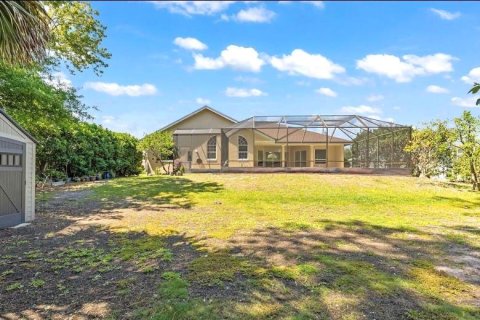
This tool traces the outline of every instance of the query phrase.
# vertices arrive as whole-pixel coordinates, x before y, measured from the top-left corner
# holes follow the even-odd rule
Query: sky
[[[73,74],[63,71],[57,75],[79,89],[85,103],[97,107],[92,113],[96,122],[111,130],[131,133],[139,138],[166,125],[204,105],[208,105],[238,120],[260,115],[358,114],[417,127],[430,120],[452,118],[468,110],[480,115],[480,110],[475,107],[475,97],[467,94],[474,81],[480,82],[480,3],[428,2],[308,2],[304,1],[264,2],[251,1],[239,2],[132,2],[92,2],[92,6],[100,13],[99,19],[107,28],[107,37],[103,44],[113,55],[100,78],[91,71]]]

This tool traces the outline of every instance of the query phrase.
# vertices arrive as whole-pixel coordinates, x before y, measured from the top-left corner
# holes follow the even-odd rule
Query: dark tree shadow
[[[342,222],[323,220],[328,226],[328,231],[301,228],[297,230],[276,228],[259,229],[231,240],[232,252],[240,254],[270,270],[275,270],[276,266],[286,266],[279,272],[273,272],[271,276],[289,290],[280,291],[258,285],[259,297],[248,295],[240,299],[249,299],[250,303],[279,303],[283,306],[276,316],[281,315],[286,310],[307,318],[341,318],[350,312],[360,318],[375,319],[412,319],[456,318],[462,315],[474,318],[480,316],[479,293],[465,289],[468,285],[468,279],[462,284],[434,268],[442,257],[431,253],[451,247],[451,242],[445,238],[407,239],[395,237],[392,235],[405,233],[405,228],[387,228],[358,221]],[[354,298],[350,305],[334,309],[329,299],[336,294]],[[445,298],[448,291],[465,290],[463,302]],[[429,284],[424,284],[427,289],[416,287],[415,282],[432,281],[432,287],[428,288]],[[313,298],[317,303],[316,307],[305,307],[303,302]],[[475,249],[465,246],[466,250],[472,251]],[[417,235],[428,235],[416,231]],[[247,312],[244,316],[253,316]],[[472,285],[479,285],[473,280]],[[471,308],[464,306],[470,304]]]
[[[390,228],[354,220],[341,222],[325,219],[317,221],[326,227],[322,230],[300,223],[290,222],[281,227],[266,227],[235,235],[220,252],[205,247],[206,240],[175,233],[154,236],[140,232],[116,232],[97,225],[77,223],[83,219],[101,217],[118,218],[114,209],[126,207],[141,210],[154,206],[163,205],[181,209],[194,205],[189,195],[202,192],[220,192],[223,186],[212,183],[197,183],[185,178],[163,177],[106,186],[97,188],[95,197],[85,201],[91,194],[89,190],[59,194],[40,205],[36,221],[29,227],[16,230],[0,230],[0,318],[33,318],[44,319],[77,317],[82,318],[150,318],[165,311],[158,304],[171,305],[176,302],[161,295],[159,289],[165,281],[164,272],[175,272],[188,282],[188,297],[181,297],[175,319],[257,319],[261,318],[324,319],[358,318],[375,319],[437,319],[480,318],[479,295],[470,291],[470,286],[479,286],[473,277],[466,277],[462,283],[436,268],[446,260],[479,250],[466,244],[459,244],[444,236],[410,228]],[[461,226],[455,230],[478,235],[478,228]]]
[[[64,319],[73,317],[81,319],[116,318],[136,318],[135,311],[158,304],[158,289],[163,280],[162,275],[166,272],[184,273],[191,261],[200,255],[201,247],[196,240],[181,234],[170,234],[162,236],[154,236],[141,232],[116,232],[94,225],[77,225],[74,220],[61,213],[43,213],[38,214],[37,220],[30,226],[15,230],[9,229],[0,230],[0,319]]]

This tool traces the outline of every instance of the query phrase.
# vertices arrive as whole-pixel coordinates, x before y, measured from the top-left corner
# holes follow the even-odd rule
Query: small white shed
[[[35,214],[35,158],[36,142],[34,138],[0,108],[0,228],[15,226],[20,223],[24,222],[33,221]]]

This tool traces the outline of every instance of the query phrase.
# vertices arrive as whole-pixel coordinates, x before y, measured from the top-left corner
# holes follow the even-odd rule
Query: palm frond
[[[46,56],[46,50],[50,35],[49,24],[50,20],[43,4],[38,1],[0,1],[0,56],[1,62],[11,64],[20,64],[27,65],[33,63],[42,61]]]

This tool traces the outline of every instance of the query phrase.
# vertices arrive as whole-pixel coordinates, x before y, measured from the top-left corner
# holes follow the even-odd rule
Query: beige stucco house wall
[[[178,160],[185,166],[187,170],[203,169],[208,169],[217,170],[221,168],[221,136],[220,132],[221,128],[230,126],[237,121],[209,107],[205,106],[168,125],[160,130],[164,131],[166,130],[172,132],[179,154]],[[149,155],[145,155],[144,165],[147,172],[156,172],[161,171],[161,162]],[[207,148],[208,141],[213,138],[216,138],[216,155],[215,159],[208,159],[207,154]],[[191,161],[189,158],[189,153],[191,153]]]
[[[24,173],[23,175],[24,179],[24,194],[23,198],[24,220],[26,222],[34,220],[35,216],[35,163],[36,143],[34,139],[24,130],[10,118],[0,109],[0,142],[3,137],[5,141],[11,140],[15,143],[23,143],[25,147],[22,159],[22,165]],[[2,174],[0,170],[0,183],[2,187],[8,189],[9,187],[7,178],[2,178]],[[8,153],[8,149],[3,149],[5,153]],[[0,146],[0,152],[2,149]]]
[[[305,135],[303,131],[297,130],[286,131],[287,135],[293,139],[290,143],[284,140],[279,141],[272,137],[278,130],[265,128],[266,129],[237,128],[229,130],[237,121],[209,107],[203,107],[161,129],[172,132],[179,154],[176,164],[180,162],[187,170],[219,170],[223,167],[236,168],[267,167],[273,166],[278,167],[319,167],[344,168],[344,144],[341,139],[336,138],[336,142],[328,145],[328,161],[315,161],[315,150],[327,148],[326,143],[320,143],[327,138],[315,132],[307,131],[307,141],[303,142]],[[148,173],[158,171],[161,163],[154,158],[146,156],[145,165]],[[241,136],[247,143],[247,159],[239,159],[239,140]],[[215,141],[215,153],[211,152],[209,158],[208,145],[209,141]],[[272,157],[272,153],[279,159],[269,162],[264,159]],[[295,155],[301,153],[302,161],[296,161]]]

